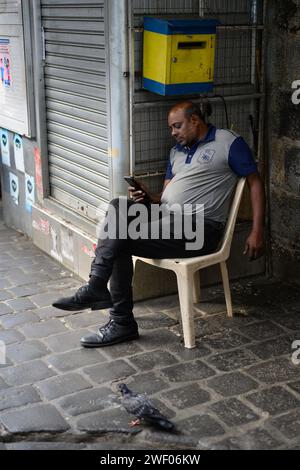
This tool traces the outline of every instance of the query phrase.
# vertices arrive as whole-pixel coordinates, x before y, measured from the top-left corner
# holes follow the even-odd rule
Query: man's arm
[[[250,192],[251,203],[252,207],[253,219],[252,229],[245,243],[245,247],[244,254],[247,254],[250,260],[258,258],[263,254],[264,246],[264,229],[265,207],[265,195],[264,186],[262,181],[258,173],[252,173],[247,176],[247,182]]]

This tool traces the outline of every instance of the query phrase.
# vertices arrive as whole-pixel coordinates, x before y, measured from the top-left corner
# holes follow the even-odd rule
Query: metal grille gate
[[[105,59],[104,2],[97,0],[79,1],[41,0],[42,14],[42,25],[44,30],[45,50],[45,87],[47,122],[50,192],[51,197],[91,220],[95,220],[99,204],[109,201],[109,171],[107,151],[108,145]]]
[[[132,172],[144,179],[146,184],[154,191],[160,191],[166,167],[166,160],[170,149],[174,144],[167,127],[166,119],[168,110],[175,102],[185,98],[199,101],[199,95],[163,97],[142,90],[142,37],[144,16],[191,17],[215,18],[221,20],[221,26],[217,28],[214,92],[206,95],[213,107],[211,121],[219,127],[227,127],[223,103],[220,95],[226,99],[229,118],[228,126],[242,135],[252,148],[261,165],[260,145],[255,145],[256,141],[262,139],[263,97],[263,37],[264,29],[263,20],[264,0],[162,0],[158,2],[154,0],[133,0],[131,12],[131,58],[132,81],[131,86],[131,120],[132,124],[131,161]],[[250,115],[254,123],[252,130],[249,119]]]

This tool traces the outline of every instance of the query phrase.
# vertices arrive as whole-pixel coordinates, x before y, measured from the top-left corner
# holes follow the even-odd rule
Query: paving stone
[[[177,342],[179,343],[180,341],[176,335],[165,329],[158,329],[156,330],[148,330],[144,332],[140,335],[139,344],[141,346],[146,350],[153,349],[158,349],[163,344],[165,349],[167,349]]]
[[[6,383],[10,385],[15,386],[31,383],[48,378],[55,375],[53,371],[45,364],[39,360],[34,360],[36,361],[31,361],[24,364],[6,368],[1,371],[2,377]]]
[[[8,314],[9,313],[13,312],[13,309],[8,305],[3,302],[0,302],[0,315]]]
[[[41,401],[40,397],[36,390],[30,385],[16,388],[8,388],[0,391],[0,411],[11,408],[14,408]]]
[[[160,350],[155,351],[148,352],[141,354],[136,355],[128,358],[129,360],[135,367],[144,371],[149,370],[155,368],[159,368],[173,364],[179,362],[173,355],[166,351]]]
[[[176,324],[176,321],[166,315],[156,313],[152,313],[147,315],[141,316],[138,317],[138,324],[139,328],[144,329],[151,329],[171,326]]]
[[[120,408],[112,409],[106,411],[100,411],[78,419],[77,424],[78,431],[103,433],[114,432],[130,434],[135,434],[141,431],[141,428],[133,427],[129,426],[130,417],[124,410]]]
[[[153,371],[148,373],[142,374],[141,373],[130,378],[127,384],[129,388],[139,393],[143,393],[147,392],[148,395],[154,394],[161,391],[165,389],[169,386],[162,378],[158,376]]]
[[[151,427],[148,428],[144,427],[143,432],[143,438],[146,443],[145,449],[165,450],[176,449],[176,450],[180,449],[199,450],[199,442],[202,442],[194,435],[189,435],[183,434],[181,429],[176,433],[168,433],[157,430],[155,428]]]
[[[196,361],[179,364],[162,369],[161,372],[170,382],[180,382],[200,380],[206,378],[215,374],[214,370],[209,367],[200,360],[196,360]]]
[[[22,298],[18,299],[8,300],[6,303],[15,311],[19,311],[30,310],[36,307],[35,306],[35,305],[31,302],[29,298]]]
[[[116,360],[111,362],[83,369],[83,372],[89,376],[94,382],[98,383],[102,383],[118,379],[124,378],[136,373],[136,370],[128,364],[123,360]]]
[[[243,326],[242,330],[240,330],[243,334],[253,339],[258,340],[264,340],[284,334],[286,330],[284,330],[272,322],[267,320],[260,322]]]
[[[207,381],[207,386],[211,388],[218,393],[225,397],[230,396],[242,394],[247,392],[253,389],[258,387],[257,383],[249,377],[239,372],[232,372],[234,373],[229,373],[218,376],[211,379]]]
[[[38,286],[44,289],[44,292],[49,291],[53,292],[54,291],[61,291],[65,289],[68,289],[73,288],[74,292],[76,289],[82,285],[82,280],[74,276],[74,277],[65,276],[63,277],[60,276],[59,278],[45,282],[41,282]],[[70,273],[70,276],[72,276],[72,273]]]
[[[19,268],[19,262],[13,262],[8,265],[2,275],[2,277],[9,278],[14,278],[14,276],[24,276],[24,272],[23,270]]]
[[[81,349],[82,347],[80,344],[80,338],[86,335],[90,334],[90,331],[86,329],[80,329],[73,331],[69,331],[65,333],[54,335],[44,339],[44,341],[48,348],[54,352],[59,353],[68,351],[76,349]],[[128,347],[129,343],[125,345]]]
[[[214,317],[216,318],[197,318],[195,321],[195,334],[197,338],[201,338],[203,342],[203,337],[208,337],[217,333],[221,333],[227,331],[228,328],[221,325],[222,324],[218,321],[218,317]]]
[[[70,451],[83,450],[88,449],[86,445],[82,443],[55,442],[34,442],[22,441],[24,442],[7,443],[6,446],[7,450],[17,450],[46,451],[51,451],[55,450],[64,451]]]
[[[98,327],[102,325],[108,321],[108,311],[106,317],[103,316],[103,309],[100,314],[98,311],[90,312],[79,313],[75,315],[70,316],[66,319],[66,323],[69,327],[74,329],[96,325],[96,327]]]
[[[300,405],[300,401],[296,397],[280,386],[273,386],[273,387],[266,389],[261,390],[257,392],[246,395],[246,399],[264,412],[268,412],[272,415],[284,412],[296,407]]]
[[[237,436],[231,437],[213,446],[212,450],[264,450],[275,449],[280,446],[280,442],[272,436],[264,429],[257,428],[253,430],[249,430],[246,432]]]
[[[168,348],[170,352],[175,354],[180,360],[187,361],[200,358],[208,355],[211,354],[211,350],[202,344],[202,342],[196,341],[196,347],[191,349],[185,348],[183,342],[178,342],[178,341],[170,344]]]
[[[10,299],[14,298],[12,293],[9,292],[11,291],[5,290],[0,290],[0,301],[4,301]]]
[[[7,329],[11,329],[18,326],[28,323],[38,322],[39,321],[39,317],[34,314],[35,313],[28,311],[24,311],[26,312],[15,313],[11,313],[6,315],[2,315],[0,318],[0,322],[3,327]]]
[[[56,300],[61,297],[68,297],[69,295],[73,295],[74,291],[74,289],[70,290],[71,289],[64,289],[64,291],[54,291],[37,294],[30,297],[30,300],[39,307],[43,307],[52,305],[52,303]]]
[[[179,409],[183,409],[201,404],[206,402],[210,400],[210,394],[206,391],[200,388],[200,386],[196,383],[194,383],[189,385],[166,391],[160,395],[169,402],[175,407]]]
[[[215,413],[221,420],[229,426],[237,426],[251,422],[259,419],[258,415],[236,398],[232,398],[220,401],[209,406],[209,409]]]
[[[261,342],[247,347],[250,350],[260,358],[266,360],[279,355],[287,354],[291,352],[291,343],[292,343],[290,338],[286,336],[280,336],[282,337],[274,338],[271,340]]]
[[[6,346],[13,343],[22,341],[25,339],[23,335],[19,332],[15,330],[0,330],[0,341],[4,342],[6,345]]]
[[[90,390],[83,391],[76,393],[76,397],[74,396],[65,397],[59,400],[59,406],[70,415],[75,416],[82,414],[91,412],[96,411],[106,410],[108,408],[120,408],[120,402],[117,396],[108,388],[104,387],[102,388],[97,388]]]
[[[41,320],[45,320],[55,318],[62,318],[64,319],[68,317],[76,315],[74,312],[70,311],[64,311],[56,308],[52,306],[46,306],[48,307],[44,307],[33,310],[33,311]]]
[[[43,273],[38,272],[40,273],[31,273],[30,276],[27,273],[10,276],[9,275],[8,279],[10,282],[12,287],[22,286],[27,284],[38,283],[44,280],[46,280],[45,281],[49,279],[49,276]]]
[[[51,405],[34,405],[36,406],[29,407],[25,409],[7,412],[1,414],[0,421],[7,429],[10,433],[41,432],[63,432],[69,429],[69,425],[63,418],[55,407]]]
[[[47,361],[50,364],[60,371],[63,372],[67,372],[73,369],[77,369],[81,367],[90,365],[95,364],[106,361],[106,359],[98,350],[94,349],[82,349],[78,350],[69,351],[64,353],[52,355],[48,356]]]
[[[293,382],[287,383],[288,387],[289,387],[293,390],[297,392],[299,395],[300,393],[300,381],[296,381],[298,382]]]
[[[0,390],[2,390],[8,388],[8,386],[0,376]]]
[[[3,279],[0,279],[0,289],[2,289],[9,288],[12,284],[9,280],[5,279],[1,278]],[[0,312],[1,314],[1,310]]]
[[[21,363],[32,360],[37,359],[50,353],[50,352],[44,344],[36,340],[28,341],[7,346],[7,353],[8,357],[16,363]]]
[[[296,312],[290,312],[289,314],[283,315],[278,315],[271,317],[272,321],[277,323],[280,327],[283,327],[288,329],[292,331],[299,330],[300,330],[300,317],[298,313]]]
[[[182,431],[186,434],[193,436],[197,436],[198,439],[211,436],[218,436],[224,434],[225,432],[223,428],[217,421],[207,414],[204,414],[200,416],[195,416],[181,420],[176,423],[177,428]]]
[[[42,321],[38,323],[34,323],[25,325],[20,327],[20,331],[28,338],[43,338],[55,334],[68,331],[61,321],[54,319],[49,319],[51,320]]]
[[[152,310],[154,312],[160,310],[169,310],[179,305],[179,299],[177,294],[174,295],[164,296],[163,297],[150,299],[136,303],[136,307],[141,307],[143,306],[147,308]]]
[[[295,379],[299,379],[299,366],[292,364],[291,360],[284,358],[279,357],[279,358],[269,361],[247,368],[247,373],[252,376],[256,379],[264,383],[269,383],[284,382]]]
[[[117,347],[109,348],[105,348],[105,352],[109,357],[114,359],[118,358],[122,358],[127,356],[131,356],[138,353],[143,352],[142,348],[139,345],[137,341],[129,341],[131,342],[126,342],[118,344]]]
[[[36,384],[36,385],[46,399],[51,400],[78,392],[93,387],[90,383],[78,373],[70,373],[62,375],[46,380],[44,380]],[[78,394],[76,394],[76,398],[75,403],[77,403]],[[72,398],[74,404],[74,395]]]
[[[47,288],[37,285],[36,283],[34,284],[29,284],[22,286],[15,287],[11,287],[9,290],[13,295],[13,296],[21,298],[23,297],[27,297],[40,292],[42,292]]]
[[[229,371],[237,369],[251,364],[257,360],[251,353],[245,350],[235,350],[230,352],[222,353],[211,356],[207,358],[207,362],[215,367],[221,371]]]
[[[290,439],[299,438],[300,436],[300,410],[298,409],[276,418],[271,419],[270,424],[280,431],[283,435]]]
[[[216,333],[205,338],[205,344],[214,349],[220,350],[220,349],[224,350],[233,348],[244,345],[244,344],[249,343],[249,339],[231,330],[227,330],[225,331]]]

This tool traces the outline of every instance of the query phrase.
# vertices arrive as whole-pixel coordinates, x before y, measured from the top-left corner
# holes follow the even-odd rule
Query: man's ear
[[[197,127],[200,123],[200,120],[198,116],[196,114],[192,114],[191,117],[191,121],[193,125],[197,125]]]

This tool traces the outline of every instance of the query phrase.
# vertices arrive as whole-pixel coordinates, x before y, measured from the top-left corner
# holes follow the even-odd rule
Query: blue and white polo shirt
[[[188,204],[203,204],[205,218],[225,223],[227,218],[232,193],[235,187],[238,177],[246,176],[257,171],[257,167],[249,147],[242,137],[231,131],[224,129],[218,129],[210,124],[208,131],[204,139],[199,141],[190,148],[178,144],[171,149],[166,175],[166,179],[171,179],[170,183],[166,186],[160,201],[168,206],[176,203],[181,205]]]

